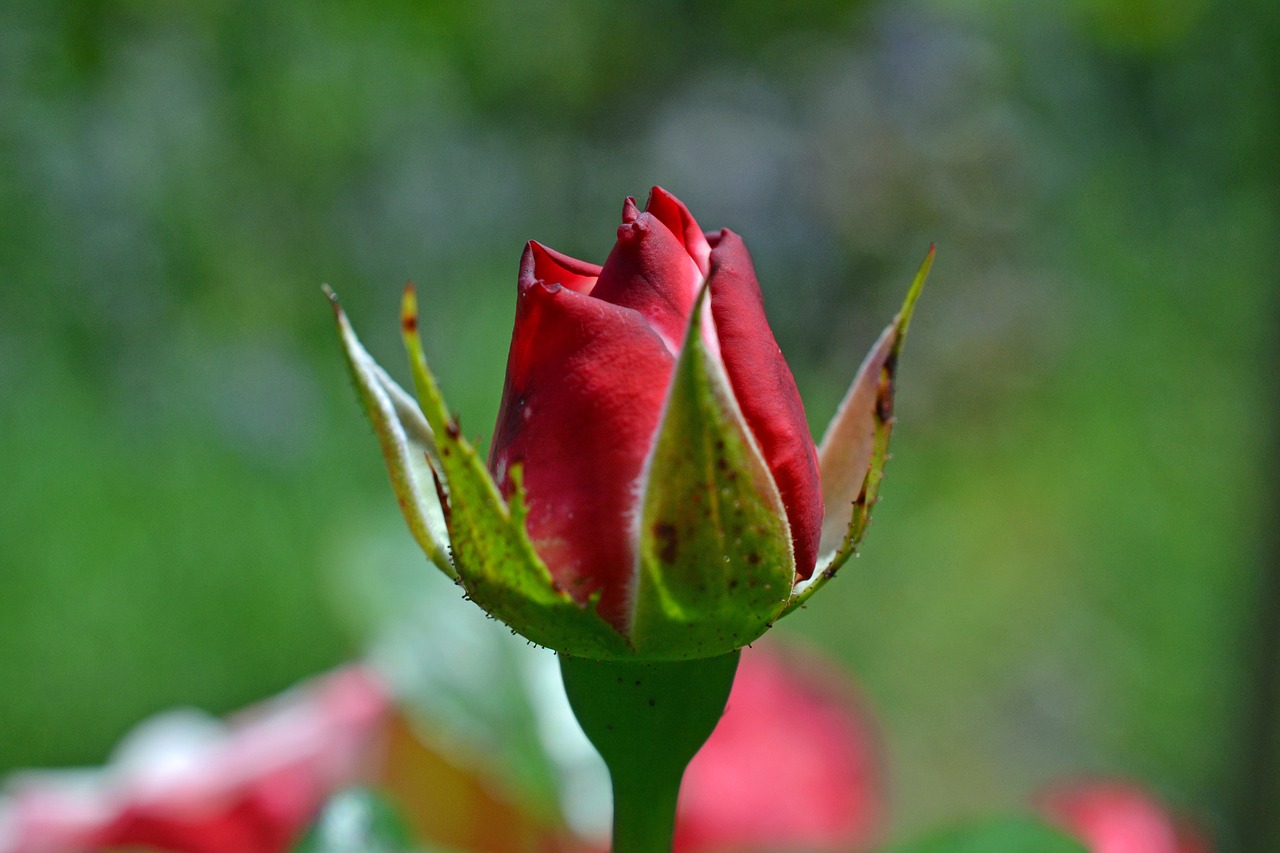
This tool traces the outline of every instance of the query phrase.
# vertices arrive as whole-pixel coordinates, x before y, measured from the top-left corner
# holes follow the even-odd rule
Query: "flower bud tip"
[[[416,334],[418,326],[418,312],[415,287],[412,282],[408,282],[405,287],[401,305],[401,319],[402,331],[406,334]]]
[[[638,218],[640,212],[636,205],[635,198],[629,196],[625,199],[622,214],[622,223],[632,223]]]

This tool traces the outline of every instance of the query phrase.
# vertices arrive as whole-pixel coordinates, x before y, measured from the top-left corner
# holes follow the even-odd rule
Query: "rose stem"
[[[737,651],[720,657],[699,660],[646,662],[591,660],[560,655],[564,685],[577,719],[610,770],[614,796],[613,853],[670,853],[678,794],[685,767],[713,730],[724,710],[740,655]]]

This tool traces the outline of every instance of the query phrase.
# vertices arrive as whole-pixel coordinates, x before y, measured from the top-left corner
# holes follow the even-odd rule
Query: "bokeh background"
[[[802,633],[840,659],[862,686],[884,729],[895,827],[905,832],[952,817],[1013,808],[1050,779],[1097,774],[1137,777],[1208,823],[1227,849],[1280,849],[1277,729],[1273,356],[1280,221],[1280,7],[1271,0],[834,3],[406,2],[293,3],[0,2],[0,769],[98,763],[138,718],[177,703],[226,712],[361,652],[371,620],[354,589],[373,560],[419,561],[407,544],[374,442],[350,390],[319,284],[334,285],[373,352],[403,379],[395,318],[401,284],[419,283],[429,355],[468,434],[487,436],[499,399],[520,249],[529,237],[597,262],[609,251],[622,198],[659,183],[683,198],[706,228],[732,227],[753,247],[775,329],[819,433],[877,331],[891,316],[930,241],[940,250],[903,362],[895,448],[882,503],[860,559],[781,632]]]

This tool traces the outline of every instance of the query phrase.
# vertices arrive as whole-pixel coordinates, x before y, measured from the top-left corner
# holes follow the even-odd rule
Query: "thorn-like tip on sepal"
[[[401,305],[401,323],[403,332],[407,334],[416,334],[418,327],[418,308],[415,288],[412,281],[405,284]]]
[[[936,253],[936,244],[932,242],[913,280],[904,303],[895,320],[898,327],[897,336],[894,347],[894,356],[900,351],[916,303],[931,269]]]
[[[322,291],[329,303],[341,337],[344,341],[344,346],[350,346],[351,342],[348,338],[354,338],[354,333],[351,329],[347,316],[341,305],[336,292],[326,283],[321,286]]]

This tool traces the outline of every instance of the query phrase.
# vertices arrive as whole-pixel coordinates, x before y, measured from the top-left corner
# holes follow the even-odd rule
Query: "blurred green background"
[[[705,227],[739,231],[754,251],[774,327],[819,433],[878,329],[889,320],[930,240],[940,252],[902,367],[898,430],[883,502],[860,560],[784,630],[806,634],[833,650],[862,684],[885,729],[896,825],[907,830],[954,816],[1014,807],[1049,780],[1080,774],[1131,775],[1204,818],[1224,842],[1263,851],[1268,766],[1266,644],[1278,617],[1266,576],[1273,562],[1273,329],[1280,231],[1280,7],[1271,0],[835,3],[400,2],[396,3],[2,2],[0,21],[0,769],[101,763],[115,740],[143,715],[180,703],[226,712],[360,651],[345,575],[362,542],[400,525],[375,444],[350,391],[319,284],[333,284],[373,352],[402,378],[395,309],[404,280],[419,283],[429,355],[468,434],[488,435],[501,386],[520,249],[529,237],[597,262],[610,248],[622,198],[659,183],[682,197]]]

